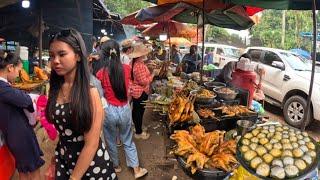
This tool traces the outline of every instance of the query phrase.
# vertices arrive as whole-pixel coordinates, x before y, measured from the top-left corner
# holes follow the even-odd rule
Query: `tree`
[[[312,13],[309,11],[287,11],[286,16],[286,25],[285,42],[283,47],[281,46],[282,24],[282,11],[276,10],[268,10],[264,11],[261,19],[261,23],[252,27],[251,32],[252,38],[262,40],[263,46],[277,48],[285,49],[300,48],[304,48],[310,51],[311,49],[311,42],[305,39],[300,36],[300,32],[312,32]]]
[[[105,2],[109,10],[112,12],[118,13],[123,17],[140,9],[147,7],[151,5],[151,3],[140,0],[105,0]]]

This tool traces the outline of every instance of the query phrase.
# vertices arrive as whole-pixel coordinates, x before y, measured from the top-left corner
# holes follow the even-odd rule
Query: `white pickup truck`
[[[250,47],[245,50],[252,58],[252,62],[265,69],[266,73],[262,78],[262,84],[263,90],[266,96],[266,101],[283,109],[284,118],[287,123],[295,127],[300,127],[302,121],[306,118],[305,114],[311,76],[311,68],[309,63],[307,63],[291,52],[278,49],[259,47]],[[320,120],[320,73],[316,71],[311,100],[311,106],[310,117],[307,121],[308,125],[313,119]]]

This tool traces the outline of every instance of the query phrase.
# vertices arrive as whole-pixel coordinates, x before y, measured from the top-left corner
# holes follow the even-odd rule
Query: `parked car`
[[[307,103],[307,99],[309,92],[309,88],[311,76],[311,69],[310,65],[291,52],[283,50],[263,47],[251,47],[244,50],[252,56],[252,62],[265,69],[266,73],[262,78],[262,84],[263,90],[266,96],[266,101],[272,104],[282,108],[285,121],[289,124],[295,127],[300,127],[303,121],[306,117],[305,114]],[[306,123],[309,124],[315,119],[320,121],[320,74],[318,70],[316,71],[315,78],[311,100],[311,108],[309,118]]]
[[[213,57],[213,64],[217,65],[219,68],[223,68],[225,64],[226,64],[231,61],[237,61],[241,54],[240,53],[240,49],[236,47],[227,45],[210,43],[205,43],[204,45],[205,49],[205,53],[212,53]],[[199,43],[198,45],[200,52],[202,48],[202,43]]]

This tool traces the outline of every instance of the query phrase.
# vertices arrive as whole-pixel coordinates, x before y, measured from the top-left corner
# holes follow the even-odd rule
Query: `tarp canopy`
[[[163,22],[173,20],[180,22],[195,24],[200,24],[202,18],[198,18],[203,14],[198,12],[201,10],[197,7],[186,3],[181,2],[174,4],[166,4],[144,8],[139,11],[134,15],[132,14],[125,18],[121,21],[122,23],[126,22],[132,25],[136,25],[140,22],[142,24],[146,24],[150,22]],[[211,4],[211,5],[206,7],[205,10],[204,23],[214,25],[220,27],[241,30],[250,28],[254,23],[250,18],[242,6],[224,6],[217,9],[216,5]]]
[[[222,0],[227,3],[232,3],[241,5],[245,5],[258,7],[266,9],[270,9],[287,10],[311,10],[312,8],[312,0]],[[320,8],[320,1],[318,0],[315,2],[317,3],[316,6],[319,11]]]
[[[207,12],[211,9],[223,9],[233,4],[227,3],[227,1],[223,2],[223,0],[143,0],[159,5],[182,2],[193,5],[199,8],[203,8],[204,7]],[[251,16],[262,10],[261,8],[247,6],[245,7],[246,13],[250,16]]]
[[[92,21],[93,12],[92,11],[92,0],[57,0],[53,1],[47,0],[30,0],[30,8],[25,9],[21,7],[20,1],[16,3],[4,7],[0,9],[0,36],[5,38],[7,40],[14,40],[25,46],[32,47],[37,46],[39,33],[39,19],[40,9],[42,9],[43,25],[44,32],[43,37],[43,44],[45,48],[48,44],[48,40],[50,39],[50,35],[54,34],[62,29],[70,27],[74,28],[81,32],[87,44],[89,46],[93,28]]]
[[[1,0],[0,3],[0,8],[13,4],[17,3],[18,2],[20,1],[18,0]]]
[[[142,32],[143,36],[157,37],[161,34],[165,33],[166,34],[170,37],[178,37],[191,38],[195,37],[197,33],[197,29],[194,27],[189,26],[185,24],[176,22],[174,21],[170,21],[166,22],[160,22],[149,27]]]
[[[10,41],[11,40],[19,42],[22,46],[34,47],[38,46],[39,26],[39,19],[40,9],[42,9],[43,25],[44,32],[43,33],[43,46],[47,48],[49,40],[52,34],[54,34],[65,28],[74,28],[81,32],[89,51],[91,50],[91,38],[93,34],[97,36],[102,36],[101,31],[102,28],[106,29],[109,34],[114,34],[114,38],[117,39],[120,33],[120,39],[125,39],[125,34],[121,25],[112,22],[120,19],[119,15],[111,14],[106,8],[103,0],[30,0],[30,8],[25,9],[21,7],[21,1],[8,5],[0,9],[0,36]],[[0,5],[5,5],[1,1]]]

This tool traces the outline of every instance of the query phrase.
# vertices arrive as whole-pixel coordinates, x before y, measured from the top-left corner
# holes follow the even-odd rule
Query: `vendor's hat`
[[[123,40],[121,43],[121,47],[124,48],[128,48],[132,47],[134,43],[133,44],[133,40],[129,39],[125,39],[127,40]]]
[[[103,36],[100,40],[100,42],[101,44],[111,39],[107,36]]]
[[[136,58],[141,57],[145,55],[147,55],[151,52],[151,48],[149,48],[145,45],[142,43],[138,43],[134,45],[133,48],[133,52],[129,54],[129,57],[132,58]]]

